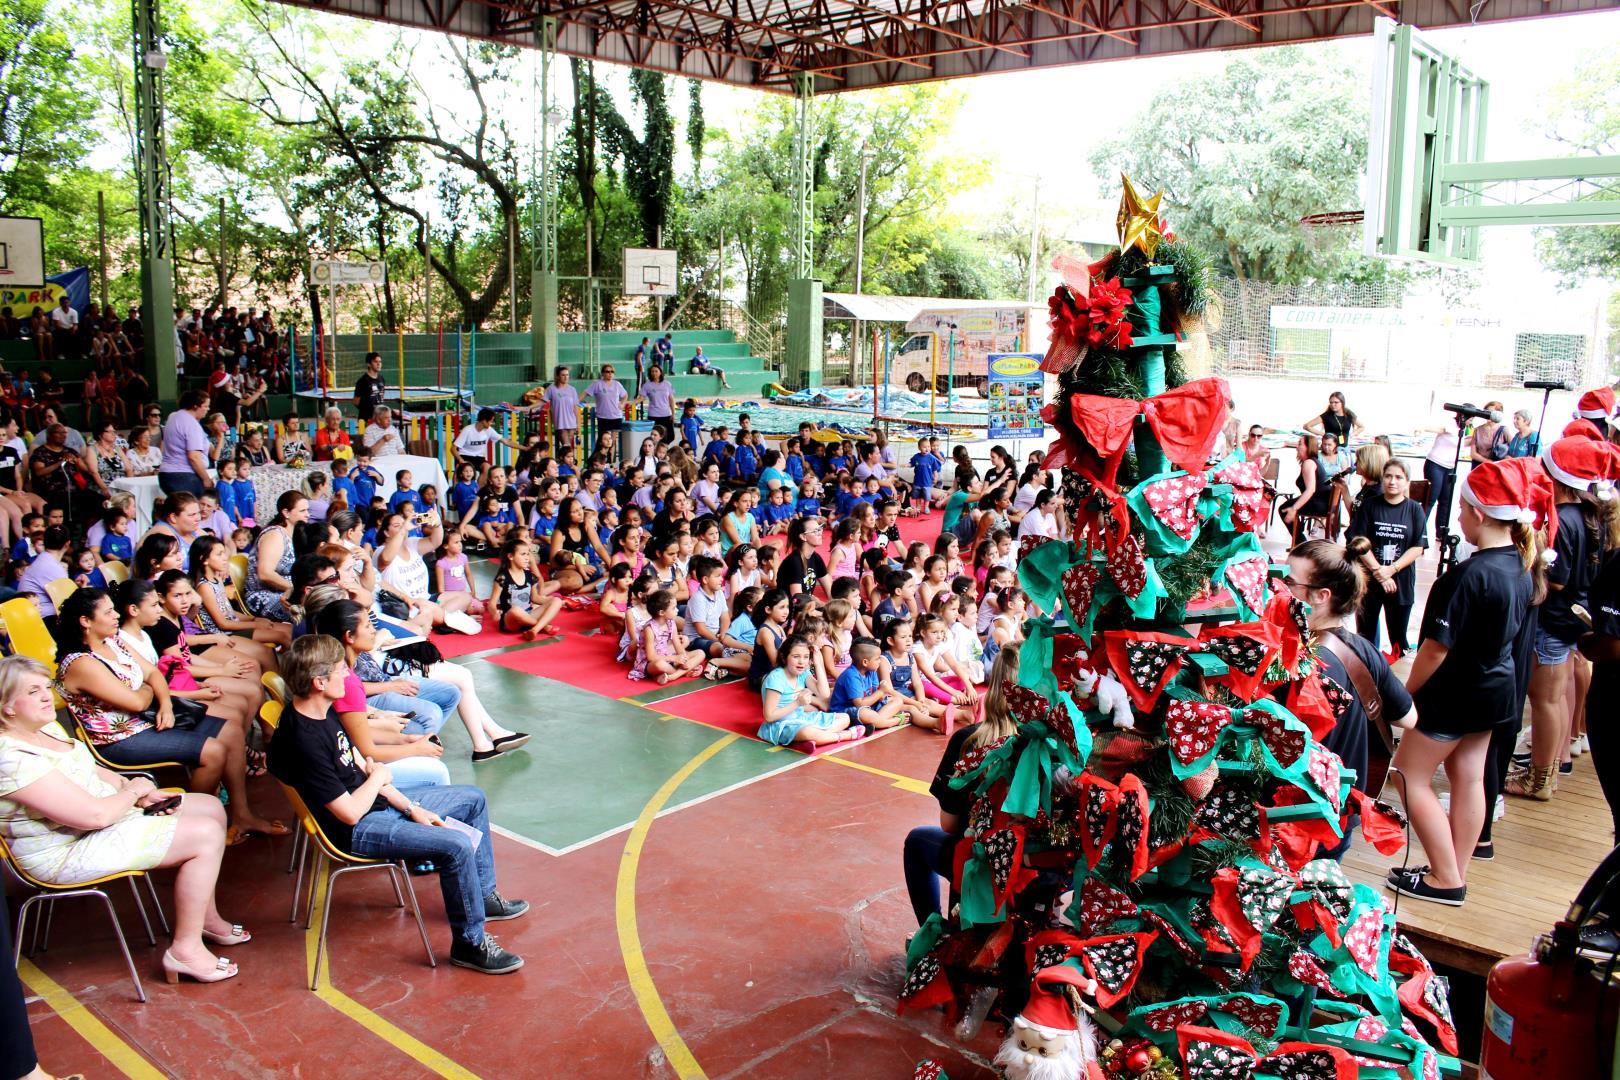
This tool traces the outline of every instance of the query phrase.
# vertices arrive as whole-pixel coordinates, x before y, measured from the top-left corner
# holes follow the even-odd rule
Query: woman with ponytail
[[[1421,625],[1420,640],[1407,683],[1418,710],[1417,726],[1402,739],[1392,765],[1402,775],[1402,800],[1431,864],[1389,872],[1388,887],[1405,896],[1459,907],[1466,897],[1466,872],[1487,815],[1484,776],[1494,728],[1511,720],[1516,700],[1514,645],[1537,588],[1535,530],[1554,516],[1552,484],[1538,464],[1525,458],[1483,463],[1457,482],[1461,498],[1460,525],[1465,539],[1477,549],[1472,557],[1451,567],[1431,589]],[[1430,785],[1430,778],[1443,765],[1452,786],[1449,818]]]
[[[1395,727],[1410,728],[1417,718],[1411,697],[1372,640],[1350,632],[1344,620],[1355,612],[1367,586],[1361,568],[1344,547],[1326,540],[1310,540],[1296,546],[1289,554],[1287,575],[1283,581],[1293,594],[1311,606],[1307,624],[1320,645],[1317,654],[1323,673],[1349,694],[1349,703],[1322,741],[1356,775],[1355,788],[1377,797],[1387,772],[1390,753],[1384,733]],[[1350,829],[1342,841],[1319,857],[1337,859],[1350,847]],[[1371,715],[1375,712],[1382,718],[1375,745]],[[1376,758],[1377,767],[1368,766]]]
[[[1547,598],[1540,608],[1529,694],[1532,722],[1530,767],[1511,772],[1504,788],[1506,794],[1546,801],[1552,799],[1561,762],[1568,761],[1573,710],[1571,699],[1574,645],[1588,626],[1574,611],[1587,605],[1589,591],[1597,576],[1605,541],[1601,503],[1615,501],[1610,479],[1617,471],[1617,449],[1609,444],[1581,436],[1560,439],[1543,450],[1540,461],[1551,479],[1557,510],[1552,562],[1547,568]]]

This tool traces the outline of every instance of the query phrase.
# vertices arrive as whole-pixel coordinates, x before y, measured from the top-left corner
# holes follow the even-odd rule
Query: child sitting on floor
[[[520,537],[513,537],[502,550],[502,564],[495,576],[492,592],[492,599],[496,608],[499,628],[506,632],[520,632],[524,641],[532,641],[545,632],[556,633],[551,628],[552,621],[563,608],[562,600],[554,594],[560,589],[555,583],[541,580],[534,570],[534,554],[532,546]]]
[[[709,660],[701,672],[706,679],[717,680],[728,674],[745,674],[750,666],[749,650],[739,652],[730,650],[724,639],[731,619],[724,589],[725,564],[718,559],[697,555],[691,561],[692,586],[686,608],[687,625],[691,644]]]
[[[877,729],[893,727],[904,719],[901,697],[885,690],[882,684],[881,665],[881,649],[875,641],[864,639],[849,646],[850,665],[836,678],[830,702],[831,711],[845,713],[852,722]]]
[[[942,618],[929,614],[918,618],[916,625],[917,640],[911,650],[915,684],[922,693],[939,702],[956,707],[959,722],[972,723],[980,697],[967,680],[966,674],[951,655],[948,643],[948,630]]]
[[[628,587],[623,624],[616,660],[621,663],[633,663],[640,646],[641,632],[650,617],[646,608],[647,597],[656,589],[656,581],[649,575],[643,575],[633,579]]]
[[[779,663],[764,679],[762,688],[763,722],[758,731],[758,738],[775,745],[786,746],[795,741],[823,744],[859,739],[867,733],[866,727],[858,723],[852,725],[848,714],[828,711],[829,692],[824,675],[814,664],[813,651],[807,641],[795,635],[782,644]]]
[[[640,647],[629,677],[638,681],[654,677],[659,685],[665,685],[676,679],[693,676],[701,671],[705,662],[705,655],[701,650],[689,648],[677,617],[675,595],[670,591],[661,589],[647,597],[647,613],[649,617],[642,629]]]
[[[463,549],[462,539],[458,533],[448,533],[436,554],[434,569],[436,594],[453,593],[475,594],[468,573],[469,560]],[[474,595],[473,601],[467,609],[468,614],[475,619],[482,619],[485,609],[483,603]]]
[[[909,713],[913,725],[924,729],[949,732],[947,719],[951,709],[942,703],[928,699],[918,688],[916,675],[910,653],[913,639],[911,624],[904,620],[892,620],[882,625],[880,633],[884,651],[880,661],[884,689],[905,701],[901,708]]]
[[[598,606],[601,617],[602,630],[605,635],[623,631],[629,599],[629,586],[636,576],[629,564],[620,562],[609,567],[601,599]]]
[[[827,605],[824,613],[826,629],[815,643],[822,656],[824,667],[829,677],[836,682],[851,665],[851,648],[858,622],[858,616],[852,605],[846,600],[832,600]]]

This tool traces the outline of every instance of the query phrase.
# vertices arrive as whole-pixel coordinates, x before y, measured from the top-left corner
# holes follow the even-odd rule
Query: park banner
[[[1042,438],[1045,433],[1045,425],[1040,414],[1044,404],[1044,374],[1039,367],[1044,355],[1033,353],[998,353],[989,355],[988,408],[988,438],[993,439],[1011,439]]]
[[[26,322],[35,306],[46,312],[57,306],[62,296],[68,296],[72,308],[82,315],[89,305],[89,269],[80,267],[48,278],[45,286],[25,288],[0,287],[0,308],[10,308],[14,316]]]

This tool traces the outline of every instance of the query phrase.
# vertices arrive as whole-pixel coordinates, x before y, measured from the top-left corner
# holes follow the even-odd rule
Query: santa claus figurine
[[[994,1063],[1008,1080],[1104,1080],[1104,1075],[1096,1062],[1097,1046],[1095,1029],[1082,1004],[1081,995],[1095,992],[1095,982],[1069,963],[1042,968],[1036,972],[1029,999],[997,1053]]]

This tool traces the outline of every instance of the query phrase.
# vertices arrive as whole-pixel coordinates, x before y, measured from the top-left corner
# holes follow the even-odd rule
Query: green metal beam
[[[795,145],[794,204],[796,239],[796,265],[794,278],[813,278],[813,234],[814,154],[815,143],[813,97],[814,76],[800,74],[794,78],[797,101],[797,121]]]
[[[162,50],[163,36],[159,0],[132,0],[132,21],[136,148],[135,163],[140,205],[142,324],[147,371],[158,400],[170,403],[178,398],[177,349],[175,337],[172,233],[169,210],[170,174],[166,145],[162,72],[168,60]]]
[[[539,381],[547,381],[556,367],[558,334],[557,317],[558,281],[557,194],[551,73],[557,50],[557,19],[549,16],[537,19],[535,33],[536,65],[531,112],[536,130],[532,142],[537,160],[531,158],[532,184],[530,202],[532,243],[531,282],[531,359]]]

